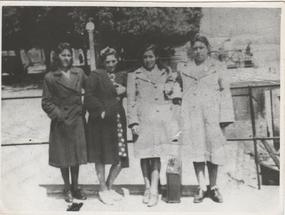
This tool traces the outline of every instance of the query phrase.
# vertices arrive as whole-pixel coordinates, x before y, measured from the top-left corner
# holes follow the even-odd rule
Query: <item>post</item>
[[[254,139],[256,136],[256,131],[255,118],[254,107],[252,97],[252,88],[250,87],[248,87],[249,94],[250,112],[252,128],[252,134]],[[260,183],[259,168],[258,154],[257,145],[257,140],[255,139],[253,140],[254,146],[254,151],[255,161],[256,171],[257,175],[258,189],[261,189],[261,183]]]
[[[88,33],[89,41],[90,57],[90,71],[92,72],[96,70],[96,66],[95,51],[94,34],[95,25],[94,24],[91,17],[90,19],[89,17],[88,23],[86,25],[86,29]]]

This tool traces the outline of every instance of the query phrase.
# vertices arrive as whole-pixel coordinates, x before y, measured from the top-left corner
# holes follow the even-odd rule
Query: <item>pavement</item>
[[[203,203],[197,204],[193,204],[193,194],[197,187],[192,165],[187,165],[187,161],[184,161],[182,180],[183,185],[181,203],[167,203],[161,200],[157,206],[153,208],[146,207],[142,202],[142,196],[144,187],[138,160],[133,157],[132,150],[132,145],[129,144],[131,164],[129,168],[123,169],[116,181],[115,189],[124,195],[124,199],[113,206],[107,206],[100,202],[97,195],[98,187],[98,183],[93,164],[82,165],[80,169],[80,174],[79,181],[81,187],[89,198],[85,201],[74,201],[78,203],[83,202],[83,205],[80,211],[85,212],[95,211],[98,212],[167,212],[194,212],[225,212],[273,214],[278,214],[279,196],[279,186],[262,186],[261,190],[244,184],[239,184],[226,178],[222,175],[220,180],[221,188],[224,198],[224,203],[220,204],[216,203],[209,199],[205,199]],[[59,170],[48,165],[48,145],[38,145],[36,146],[14,146],[2,147],[1,192],[2,213],[16,214],[18,212],[25,212],[28,214],[32,211],[36,211],[36,214],[45,212],[50,215],[53,212],[61,212],[65,211],[69,205],[64,200],[62,194],[63,184]],[[161,171],[162,185],[165,185],[165,172]]]

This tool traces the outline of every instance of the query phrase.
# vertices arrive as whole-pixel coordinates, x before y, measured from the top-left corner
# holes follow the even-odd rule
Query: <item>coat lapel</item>
[[[77,86],[79,82],[79,75],[77,71],[72,68],[71,67],[70,76],[70,80],[68,80],[65,78],[60,70],[55,71],[54,73],[55,81],[62,86],[70,90],[76,91],[77,93]]]

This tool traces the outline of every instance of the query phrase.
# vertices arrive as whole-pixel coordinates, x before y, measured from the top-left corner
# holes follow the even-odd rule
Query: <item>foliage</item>
[[[136,52],[143,43],[152,42],[162,45],[172,45],[186,41],[199,31],[199,27],[201,16],[201,8],[190,8],[144,7],[10,7],[3,7],[3,48],[17,48],[22,47],[27,48],[33,45],[37,45],[46,48],[54,47],[59,41],[66,40],[70,42],[76,47],[88,47],[87,35],[85,29],[85,25],[89,17],[93,18],[95,25],[95,34],[96,42],[101,46],[110,45],[117,48],[122,47],[130,53]]]

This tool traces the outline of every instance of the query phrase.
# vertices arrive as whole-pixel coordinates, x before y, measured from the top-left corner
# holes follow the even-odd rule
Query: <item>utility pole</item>
[[[91,18],[89,18],[87,23],[86,25],[86,29],[88,33],[89,41],[90,58],[90,71],[92,72],[96,70],[96,64],[95,51],[94,34],[95,24],[94,26],[93,19]]]

